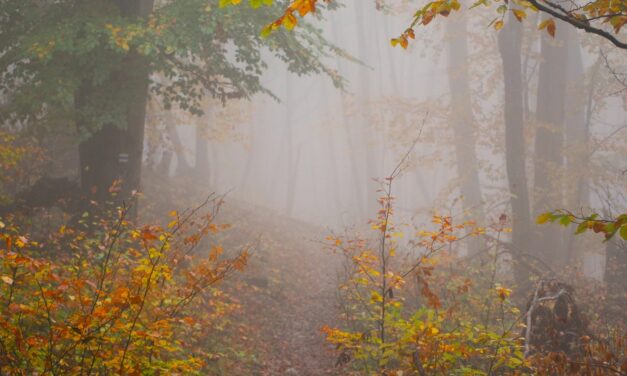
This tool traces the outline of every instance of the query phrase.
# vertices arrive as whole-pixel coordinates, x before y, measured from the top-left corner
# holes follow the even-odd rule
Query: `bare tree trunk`
[[[535,140],[534,165],[534,202],[533,211],[535,215],[563,206],[562,179],[563,169],[564,113],[566,86],[566,73],[568,65],[568,47],[566,42],[569,29],[558,23],[555,38],[544,34],[541,41],[541,61],[539,69],[539,75],[536,112],[537,127]],[[562,230],[553,226],[540,226],[536,231],[534,251],[539,258],[548,263],[559,265],[565,261],[562,240]]]
[[[475,149],[476,145],[475,124],[472,108],[470,86],[468,70],[469,65],[468,56],[467,21],[464,14],[458,14],[447,24],[448,52],[448,71],[450,94],[450,114],[449,120],[453,129],[457,170],[464,212],[469,213],[467,219],[473,219],[481,223],[484,219],[484,214],[479,175],[479,166]],[[483,248],[484,242],[478,238],[472,238],[469,242],[469,254],[476,254]]]
[[[377,162],[383,160],[375,155],[375,148],[371,144],[374,138],[378,140],[380,137],[372,137],[372,129],[370,108],[371,92],[370,78],[367,71],[368,67],[359,67],[359,82],[360,88],[358,102],[360,107],[361,131],[364,136],[365,158],[364,157],[366,175],[363,183],[366,188],[365,197],[365,207],[367,212],[367,216],[375,215],[378,210],[378,192],[379,186],[373,179],[380,178],[381,171],[377,167]],[[359,59],[367,63],[368,61],[368,51],[372,50],[372,45],[367,42],[367,31],[365,25],[366,12],[364,10],[365,6],[357,6],[356,17],[356,22],[358,43]]]
[[[510,200],[512,213],[512,243],[514,250],[513,258],[515,279],[520,286],[527,285],[528,277],[526,270],[520,262],[525,259],[523,254],[529,251],[530,220],[529,201],[525,163],[525,150],[523,129],[524,125],[523,116],[523,94],[521,64],[521,52],[522,26],[514,20],[509,20],[498,36],[499,51],[503,62],[504,92],[505,149],[506,157],[506,167],[511,198]]]
[[[285,101],[286,111],[286,132],[285,136],[286,138],[287,158],[286,162],[287,166],[286,171],[286,188],[287,192],[286,197],[286,216],[292,216],[294,203],[296,179],[297,165],[298,164],[294,157],[292,129],[292,125],[291,123],[293,119],[292,112],[293,108],[291,95],[292,95],[289,71],[286,75],[286,97]]]
[[[209,176],[209,166],[208,145],[208,141],[206,133],[206,124],[205,120],[208,121],[208,116],[203,116],[199,121],[196,126],[195,135],[196,140],[195,151],[195,163],[194,167],[196,174],[200,177],[205,176]]]
[[[342,115],[341,123],[346,135],[348,152],[351,168],[351,176],[353,184],[352,188],[355,193],[350,195],[351,201],[348,207],[354,210],[350,215],[361,220],[366,216],[364,207],[363,196],[363,183],[358,164],[355,149],[353,132],[350,131],[351,123],[347,108],[345,107],[344,94],[342,93],[341,107]],[[343,59],[336,56],[336,62],[340,74],[345,74],[344,63]],[[333,38],[335,40],[339,40],[339,34],[337,31],[337,27],[334,27],[335,23],[331,23]],[[351,218],[353,221],[355,218]]]
[[[247,154],[245,166],[242,177],[241,182],[241,189],[245,190],[248,186],[250,178],[253,162],[255,146],[256,138],[255,130],[256,130],[255,124],[253,124],[251,119],[251,121],[249,129],[250,133],[249,140],[250,142],[250,146]]]
[[[576,33],[569,32],[567,41],[569,57],[568,56],[567,82],[565,102],[565,144],[568,179],[570,189],[566,193],[566,207],[572,210],[589,207],[589,192],[588,175],[589,141],[588,126],[586,120],[586,109],[587,93],[584,82],[581,78],[585,76],[580,42]],[[568,263],[578,258],[574,248],[574,224],[571,229],[565,232],[564,246]],[[594,87],[591,83],[590,90]]]
[[[171,144],[171,147],[176,157],[177,164],[176,167],[176,175],[184,175],[189,173],[192,169],[186,158],[185,153],[185,148],[180,139],[178,132],[174,123],[173,117],[168,115],[166,118],[167,123],[166,128],[167,135]],[[169,163],[168,165],[168,172],[169,170]]]

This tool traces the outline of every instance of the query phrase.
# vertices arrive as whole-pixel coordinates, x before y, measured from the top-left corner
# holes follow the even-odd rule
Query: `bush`
[[[206,304],[216,293],[215,285],[232,272],[243,268],[247,260],[247,250],[228,256],[219,244],[212,245],[209,252],[199,252],[201,239],[226,230],[229,226],[213,223],[215,210],[203,215],[198,214],[208,206],[215,209],[220,204],[219,200],[207,200],[201,207],[181,213],[170,212],[170,224],[137,226],[127,219],[128,208],[121,208],[108,217],[96,219],[85,213],[77,225],[61,227],[41,241],[30,240],[12,218],[4,218],[0,224],[0,374],[170,374],[177,373],[192,374],[200,370],[208,356],[202,349],[194,348],[195,334],[215,320],[216,313],[209,314]]]
[[[436,374],[500,374],[526,368],[521,339],[516,332],[519,312],[509,301],[510,290],[495,283],[493,274],[487,291],[482,290],[482,297],[471,295],[472,282],[462,275],[436,275],[436,265],[441,264],[443,268],[455,262],[450,251],[454,243],[466,237],[484,233],[484,229],[476,228],[469,222],[457,224],[449,216],[434,216],[433,221],[438,227],[431,231],[419,231],[409,243],[411,249],[403,254],[397,240],[403,235],[393,223],[393,197],[389,194],[392,181],[388,179],[377,218],[371,225],[376,234],[373,241],[357,238],[331,236],[327,238],[329,247],[344,256],[346,279],[340,287],[342,312],[346,325],[342,328],[323,328],[327,341],[335,345],[339,353],[338,364],[348,363],[356,374],[378,374],[401,375],[406,373],[423,375]],[[489,311],[498,313],[491,319]],[[412,297],[412,289],[418,292]]]

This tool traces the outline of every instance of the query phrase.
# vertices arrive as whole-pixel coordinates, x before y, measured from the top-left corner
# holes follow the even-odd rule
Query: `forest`
[[[595,375],[627,376],[627,34],[627,0],[0,0],[0,375],[210,375],[259,376]]]

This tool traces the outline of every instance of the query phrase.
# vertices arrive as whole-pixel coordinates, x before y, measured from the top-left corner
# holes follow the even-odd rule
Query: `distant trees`
[[[505,156],[513,225],[512,246],[527,261],[534,259],[546,265],[561,266],[575,261],[570,236],[557,233],[555,229],[546,227],[532,229],[533,217],[555,206],[572,205],[584,205],[589,202],[590,187],[581,169],[589,164],[588,130],[593,107],[585,105],[571,86],[575,81],[578,89],[583,90],[582,77],[584,73],[580,43],[573,29],[580,29],[607,40],[620,50],[627,47],[618,35],[627,21],[624,1],[612,2],[596,0],[584,4],[576,3],[564,4],[546,0],[528,1],[501,1],[491,2],[479,0],[469,4],[470,9],[482,6],[490,7],[495,13],[490,25],[499,32],[499,50],[503,63],[505,143]],[[481,201],[481,194],[472,171],[467,171],[461,166],[472,165],[474,144],[470,124],[473,114],[466,109],[468,96],[464,81],[464,41],[460,38],[452,38],[449,47],[451,58],[449,73],[451,77],[451,99],[455,114],[452,123],[455,133],[464,142],[456,142],[458,169],[466,171],[466,180],[461,183],[460,190],[467,206],[474,206]],[[523,21],[534,12],[540,20],[536,28],[547,31],[541,42],[537,89],[534,118],[526,119],[530,109],[526,94],[530,88],[524,77],[528,74],[522,60]],[[391,40],[391,45],[406,48],[416,36],[416,27],[428,25],[438,16],[447,17],[450,13],[461,9],[462,3],[457,0],[436,0],[428,3],[416,11],[408,28],[398,37]],[[261,32],[265,34],[282,27],[292,30],[298,22],[297,16],[303,17],[314,12],[321,1],[313,0],[292,0],[285,9],[283,14]],[[533,176],[527,177],[524,124],[531,120],[536,124],[533,147]],[[457,20],[451,20],[447,26],[450,36],[464,25]],[[518,274],[527,274],[521,269]],[[588,102],[593,101],[590,93]]]
[[[224,9],[199,0],[186,1],[120,0],[96,1],[36,1],[10,0],[0,3],[0,27],[3,31],[0,41],[0,92],[4,99],[0,112],[0,122],[5,126],[39,133],[68,131],[77,134],[79,140],[80,174],[83,195],[99,201],[110,199],[109,189],[115,181],[120,181],[118,198],[124,199],[139,188],[143,150],[146,103],[149,94],[159,97],[166,108],[175,105],[194,114],[201,114],[200,98],[209,95],[223,101],[233,98],[246,98],[257,92],[270,93],[260,84],[259,77],[266,67],[260,50],[271,45],[273,53],[288,64],[290,70],[300,74],[329,72],[318,57],[334,50],[314,29],[304,28],[299,33],[277,33],[268,39],[263,39],[257,34],[260,27],[273,19],[275,7],[266,7],[256,12],[244,7]],[[158,82],[150,79],[156,72],[166,78]]]

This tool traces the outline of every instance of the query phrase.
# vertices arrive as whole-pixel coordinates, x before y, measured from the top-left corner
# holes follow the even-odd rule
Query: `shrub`
[[[170,212],[171,222],[165,226],[150,225],[138,226],[127,220],[128,208],[120,208],[110,216],[92,219],[86,212],[76,226],[63,226],[39,242],[31,240],[10,217],[0,221],[0,374],[191,374],[200,370],[208,356],[203,350],[193,348],[195,333],[215,319],[215,314],[207,314],[206,302],[216,295],[215,285],[232,272],[243,268],[247,260],[247,250],[228,256],[219,244],[213,244],[208,252],[201,252],[198,246],[202,239],[226,230],[228,226],[214,223],[214,209],[203,215],[198,214],[208,206],[215,209],[220,200],[208,199],[202,206],[182,213]]]

